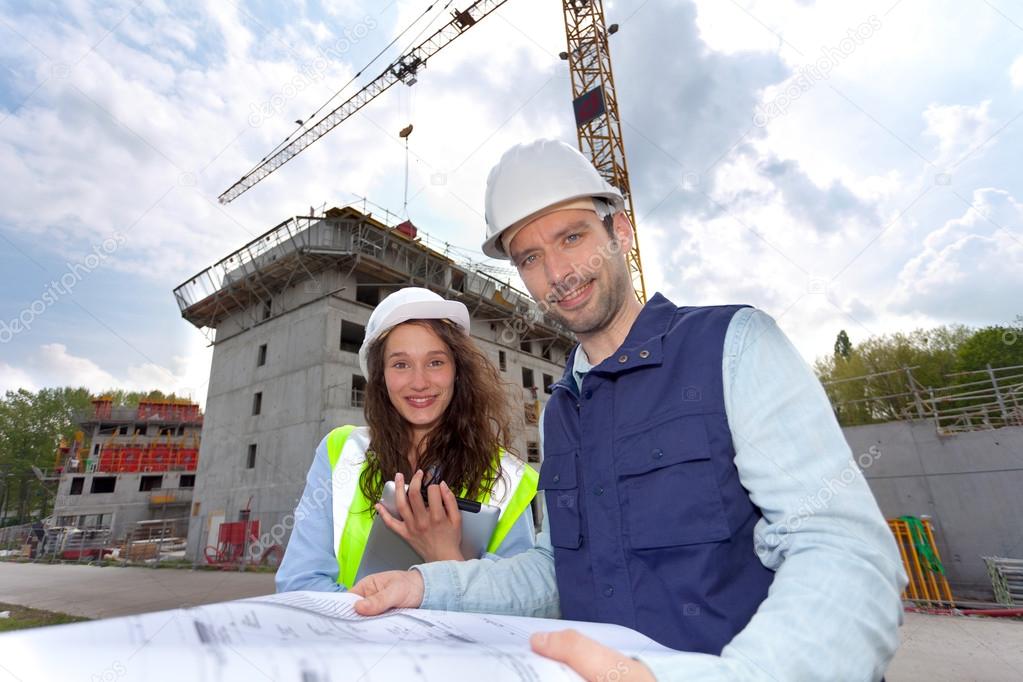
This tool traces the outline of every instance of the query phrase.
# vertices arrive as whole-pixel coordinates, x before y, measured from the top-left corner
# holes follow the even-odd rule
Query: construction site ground
[[[0,562],[0,601],[91,618],[113,617],[268,594],[274,590],[273,574],[162,569],[106,567]],[[997,681],[1023,678],[1023,620],[943,616],[907,613],[901,632],[902,644],[886,675],[888,682]]]

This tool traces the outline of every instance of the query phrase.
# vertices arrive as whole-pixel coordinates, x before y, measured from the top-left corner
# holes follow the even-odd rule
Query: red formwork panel
[[[110,418],[112,410],[112,401],[108,399],[99,399],[91,401],[94,408],[94,419],[105,419]]]
[[[147,447],[127,445],[114,445],[103,448],[100,455],[97,471],[123,473],[182,471],[193,471],[197,468],[198,451],[195,447],[183,448],[175,446],[160,445]]]

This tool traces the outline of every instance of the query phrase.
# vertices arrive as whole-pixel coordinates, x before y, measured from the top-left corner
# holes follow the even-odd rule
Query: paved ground
[[[16,604],[94,618],[127,615],[268,594],[274,591],[273,575],[269,573],[242,573],[222,571],[193,571],[185,569],[159,569],[0,562],[0,602]]]
[[[888,682],[942,682],[1023,680],[1023,622],[1017,619],[927,615],[907,612],[905,622],[901,630],[902,644],[886,676]]]
[[[116,616],[267,594],[273,592],[273,576],[268,574],[160,569],[21,564],[0,562],[0,601],[95,618]],[[1023,620],[938,616],[908,613],[901,633],[903,643],[886,675],[888,682],[939,682],[1023,680]]]

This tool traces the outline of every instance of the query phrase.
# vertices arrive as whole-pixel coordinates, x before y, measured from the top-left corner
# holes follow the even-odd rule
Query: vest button
[[[663,457],[663,452],[661,449],[657,448],[652,451],[652,455],[654,459],[659,459]]]
[[[597,486],[594,490],[594,494],[597,496],[601,496],[604,492],[604,491],[603,487],[599,486]]]
[[[560,476],[559,474],[555,474],[552,479],[552,480],[554,483],[558,483],[560,480]]]
[[[587,389],[582,396],[586,399],[591,399],[593,394],[592,390]]]
[[[623,354],[618,357],[618,362],[621,364],[625,364],[628,360],[628,355]]]
[[[645,350],[641,350],[639,354],[640,358],[644,359],[648,358],[650,354],[649,351],[644,349]]]
[[[604,588],[603,592],[604,596],[608,598],[612,597],[614,593],[614,589],[612,585],[608,585]]]

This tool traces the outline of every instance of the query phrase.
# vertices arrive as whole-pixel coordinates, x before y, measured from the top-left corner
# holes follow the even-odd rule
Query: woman
[[[459,549],[461,529],[454,493],[500,507],[501,514],[485,558],[514,555],[533,546],[533,527],[529,505],[536,492],[537,472],[500,448],[508,439],[507,406],[497,371],[469,338],[469,313],[462,303],[446,300],[426,289],[410,287],[391,294],[372,312],[359,355],[363,373],[367,378],[365,417],[369,427],[347,426],[335,429],[319,444],[295,518],[295,526],[276,578],[277,591],[307,590],[340,591],[352,586],[375,514],[379,514],[389,527],[404,538],[425,561],[463,559]],[[378,501],[387,480],[395,481],[402,521],[392,517]],[[427,485],[428,509],[422,501],[422,486],[435,478],[442,482]],[[403,493],[406,480],[410,486],[407,497]]]

